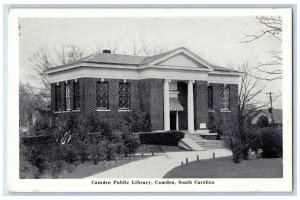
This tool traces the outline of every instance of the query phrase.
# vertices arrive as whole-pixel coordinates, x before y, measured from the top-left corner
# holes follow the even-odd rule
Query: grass
[[[232,157],[227,157],[223,158],[219,158],[215,159],[203,160],[192,162],[187,165],[177,167],[168,172],[163,178],[283,178],[283,173],[282,158],[274,158],[270,159],[258,158],[252,158],[248,160],[244,160],[240,163],[237,164],[232,162]]]
[[[100,160],[96,166],[92,160],[87,161],[83,163],[80,163],[72,169],[62,171],[60,174],[59,178],[62,179],[75,179],[84,178],[104,171],[107,170],[132,162],[147,158],[148,156],[140,157],[142,156],[132,156],[131,158],[129,157],[120,157],[117,164],[115,160],[110,160],[105,162]]]

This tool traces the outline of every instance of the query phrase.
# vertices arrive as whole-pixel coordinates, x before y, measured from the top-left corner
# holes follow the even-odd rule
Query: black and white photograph
[[[291,191],[292,177],[292,85],[291,81],[292,61],[292,10],[288,8],[240,9],[116,9],[46,10],[36,9],[28,10],[16,9],[11,14],[10,29],[11,37],[18,49],[10,59],[17,65],[12,68],[17,75],[10,87],[17,89],[12,102],[19,115],[9,133],[9,144],[14,143],[10,152],[14,157],[9,175],[11,191],[94,191],[150,191],[154,192],[215,191],[231,192],[238,191]]]

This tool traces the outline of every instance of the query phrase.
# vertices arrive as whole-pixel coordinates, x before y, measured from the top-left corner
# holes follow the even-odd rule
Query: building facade
[[[115,54],[105,51],[91,55],[63,66],[59,66],[45,71],[51,83],[51,108],[54,117],[62,113],[74,113],[88,117],[90,115],[97,115],[99,119],[112,120],[117,123],[123,119],[124,113],[136,111],[145,113],[150,117],[151,131],[162,130],[185,130],[194,131],[210,128],[211,116],[238,116],[238,83],[241,73],[227,68],[213,65],[207,62],[187,49],[182,47],[168,52],[148,57],[144,56],[134,56]]]

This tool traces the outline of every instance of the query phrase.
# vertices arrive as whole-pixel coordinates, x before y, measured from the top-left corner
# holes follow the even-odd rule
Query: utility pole
[[[273,125],[274,126],[273,110],[272,101],[272,92],[268,92],[270,93],[265,93],[269,95],[271,107],[269,109],[269,113],[271,113],[272,126]]]

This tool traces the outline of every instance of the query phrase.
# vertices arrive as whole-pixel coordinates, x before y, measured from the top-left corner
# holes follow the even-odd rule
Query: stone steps
[[[211,149],[217,149],[226,148],[226,147],[225,143],[221,140],[214,140],[204,139],[202,138],[204,137],[199,134],[189,133],[184,136],[193,140],[193,141],[204,149],[206,150]]]

